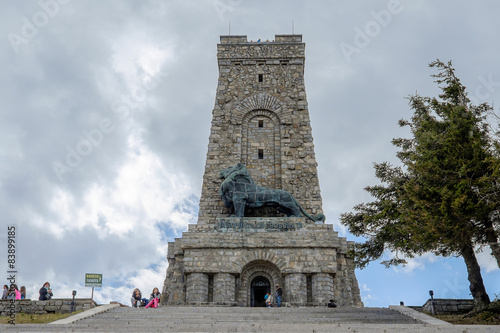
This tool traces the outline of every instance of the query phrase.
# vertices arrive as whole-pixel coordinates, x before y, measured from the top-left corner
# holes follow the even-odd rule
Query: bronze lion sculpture
[[[276,207],[278,211],[288,216],[301,217],[302,214],[314,222],[318,221],[325,222],[325,216],[320,213],[314,216],[309,215],[300,205],[290,193],[284,190],[267,188],[256,185],[245,166],[239,163],[228,168],[224,169],[220,172],[220,177],[223,181],[220,188],[220,196],[227,208],[234,209],[235,217],[243,217],[245,213],[245,207],[249,207],[254,208],[267,206]]]

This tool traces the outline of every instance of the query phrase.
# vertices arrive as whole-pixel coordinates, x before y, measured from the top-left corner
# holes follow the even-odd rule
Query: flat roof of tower
[[[275,39],[271,41],[267,40],[266,41],[259,39],[255,41],[248,41],[247,35],[221,35],[220,40],[221,44],[229,44],[252,43],[302,43],[302,34],[278,34],[280,35],[275,35]]]

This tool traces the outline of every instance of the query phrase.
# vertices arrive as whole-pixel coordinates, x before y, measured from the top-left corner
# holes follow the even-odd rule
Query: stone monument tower
[[[341,306],[362,306],[352,258],[347,253],[352,244],[337,234],[330,225],[310,215],[322,213],[322,203],[304,80],[305,48],[301,35],[276,35],[273,41],[248,42],[247,36],[221,36],[217,49],[219,76],[210,134],[197,225],[191,225],[181,238],[169,243],[167,259],[169,263],[162,295],[162,304],[169,305],[200,304],[252,306],[264,306],[264,294],[269,290],[273,294],[277,285],[282,286],[284,304],[293,306],[324,305],[332,298]],[[291,212],[288,206],[278,207],[272,203],[257,209],[255,202],[267,201],[254,192],[244,195],[244,214],[238,215],[230,197],[229,209],[220,197],[224,190],[221,170],[226,177],[235,168],[243,168],[246,176],[243,182],[255,184],[254,188],[278,189],[267,192],[291,194],[306,216]]]

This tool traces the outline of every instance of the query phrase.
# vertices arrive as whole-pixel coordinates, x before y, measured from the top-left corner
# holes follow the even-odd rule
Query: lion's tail
[[[300,210],[304,215],[305,216],[314,222],[325,222],[326,218],[325,214],[319,213],[314,216],[312,216],[304,210],[302,206],[298,203],[296,199],[294,198],[295,201]]]

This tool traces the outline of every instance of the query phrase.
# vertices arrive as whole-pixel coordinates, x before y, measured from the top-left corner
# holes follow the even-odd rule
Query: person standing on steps
[[[278,285],[276,285],[276,302],[278,307],[281,307],[282,298],[283,292],[282,288]]]
[[[7,299],[11,299],[20,300],[21,298],[21,294],[16,284],[11,284],[10,287],[9,292],[7,298]]]
[[[7,299],[7,297],[9,290],[9,286],[5,285],[3,287],[3,292],[1,300],[2,299]]]
[[[266,295],[265,296],[266,307],[270,308],[271,306],[272,308],[273,298],[272,294],[268,291]]]

